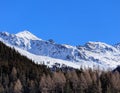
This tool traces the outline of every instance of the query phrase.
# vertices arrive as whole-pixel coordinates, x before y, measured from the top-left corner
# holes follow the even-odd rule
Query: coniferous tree
[[[13,89],[13,93],[23,93],[22,85],[20,80],[18,78],[17,80],[14,84]]]

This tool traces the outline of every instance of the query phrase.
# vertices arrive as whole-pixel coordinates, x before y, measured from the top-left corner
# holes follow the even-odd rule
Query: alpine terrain
[[[32,60],[36,63],[39,64],[44,64],[50,67],[56,65],[60,67],[65,66],[67,66],[75,68],[81,68],[79,67],[89,68],[87,67],[94,68],[107,69],[113,69],[120,65],[120,44],[116,44],[112,46],[105,43],[99,42],[89,42],[82,46],[72,46],[64,44],[58,44],[51,40],[46,41],[39,38],[34,35],[28,31],[23,31],[16,34],[11,34],[7,32],[0,32],[0,41],[1,41],[8,46],[9,46],[17,50],[18,52]]]

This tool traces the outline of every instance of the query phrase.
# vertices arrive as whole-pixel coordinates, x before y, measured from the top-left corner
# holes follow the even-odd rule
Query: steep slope
[[[36,62],[40,63],[44,61],[46,65],[48,65],[50,66],[56,63],[60,63],[62,66],[63,64],[78,68],[82,65],[83,66],[88,66],[92,67],[94,66],[99,67],[97,66],[104,68],[112,68],[110,67],[114,68],[118,65],[120,65],[120,51],[116,47],[100,42],[89,42],[87,43],[83,46],[76,46],[78,47],[67,45],[57,44],[53,42],[47,41],[40,39],[34,35],[32,34],[28,31],[24,31],[17,34],[10,34],[6,32],[1,32],[0,35],[0,41],[1,41],[7,44],[12,47],[15,47],[21,54],[25,55],[29,58],[30,58]],[[47,64],[48,63],[50,64]]]
[[[42,70],[43,71],[46,73],[47,72],[45,71],[50,72],[50,71],[46,66],[41,64],[41,65],[38,66],[38,65],[33,62],[33,61],[29,59],[25,56],[24,56],[19,53],[14,49],[7,46],[0,41],[0,71],[2,66],[3,70],[4,68],[4,72],[5,70],[7,74],[11,74],[8,72],[11,71],[11,68],[14,67],[21,70],[18,71],[21,71],[21,75],[23,71],[28,71],[26,70],[30,71],[31,70],[32,72],[33,68],[34,70],[39,70],[40,71],[38,72],[43,74]],[[37,69],[34,68],[39,68]],[[34,71],[36,72],[38,71]]]
[[[0,76],[0,93],[41,93],[40,91],[41,91],[38,86],[42,76],[47,74],[47,75],[52,73],[51,72],[49,68],[48,68],[44,65],[39,65],[34,63],[34,62],[17,52],[13,49],[7,46],[0,41],[0,73],[1,71]],[[34,83],[35,86],[30,86]],[[36,87],[35,89],[33,88]],[[35,90],[34,92],[32,91]],[[39,92],[38,91],[39,89]]]

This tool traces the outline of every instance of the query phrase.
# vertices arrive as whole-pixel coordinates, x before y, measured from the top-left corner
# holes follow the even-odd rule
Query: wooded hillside
[[[0,44],[0,93],[120,93],[120,76],[119,72],[115,71],[116,72],[109,72],[111,71],[106,72],[97,70],[94,70],[94,71],[90,69],[84,70],[82,69],[78,70],[74,70],[62,71],[61,69],[57,69],[57,71],[51,72],[50,69],[43,65],[39,65],[26,58],[26,57],[21,55],[13,49],[8,47],[4,44],[1,41]]]

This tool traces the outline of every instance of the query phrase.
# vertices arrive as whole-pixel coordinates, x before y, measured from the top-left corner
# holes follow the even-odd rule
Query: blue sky
[[[114,44],[120,42],[120,0],[0,0],[0,31],[7,31],[10,33],[15,33],[19,32],[23,30],[28,30],[39,37],[46,40],[53,38],[57,43],[64,43],[74,45],[81,45],[89,41],[99,41],[104,42],[110,44]]]

